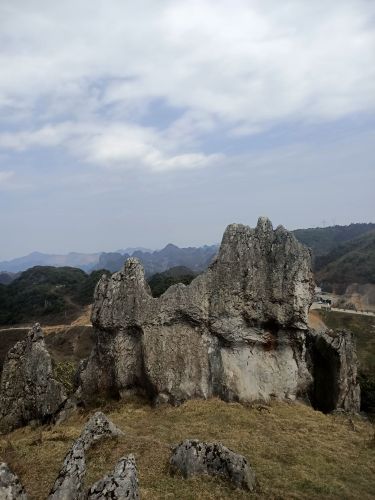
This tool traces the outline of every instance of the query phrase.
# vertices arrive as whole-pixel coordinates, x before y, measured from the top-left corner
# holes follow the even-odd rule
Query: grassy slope
[[[268,411],[245,407],[239,404],[230,404],[214,399],[207,401],[190,401],[177,408],[168,406],[154,409],[142,402],[117,403],[105,409],[110,418],[125,431],[125,436],[116,441],[104,441],[89,453],[87,484],[91,484],[113,468],[117,460],[124,454],[134,453],[137,461],[142,499],[154,499],[168,498],[189,499],[246,498],[310,499],[329,498],[373,498],[373,487],[375,483],[375,442],[373,438],[373,429],[368,422],[354,419],[354,431],[346,417],[325,415],[301,404],[273,403]],[[2,457],[19,475],[33,500],[45,498],[54,481],[65,454],[73,439],[77,437],[87,418],[87,413],[72,417],[67,423],[57,427],[32,430],[28,427],[14,432],[0,441],[0,450]],[[218,440],[247,457],[256,470],[260,485],[260,492],[254,495],[234,489],[222,480],[209,477],[197,477],[185,480],[178,476],[173,477],[168,474],[168,462],[170,455],[170,445],[192,436],[204,440]]]

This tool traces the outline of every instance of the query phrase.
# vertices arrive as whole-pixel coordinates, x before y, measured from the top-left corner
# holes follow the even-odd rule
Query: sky
[[[53,253],[110,251],[131,246],[160,248],[169,242],[182,246],[218,243],[227,224],[234,222],[254,225],[261,214],[289,229],[375,221],[375,2],[371,0],[163,0],[63,0],[0,0],[0,261],[37,251]]]

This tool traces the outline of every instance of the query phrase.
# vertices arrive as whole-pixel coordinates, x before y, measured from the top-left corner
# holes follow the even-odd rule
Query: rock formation
[[[0,500],[27,500],[28,498],[24,488],[16,474],[13,473],[5,463],[0,463]]]
[[[292,399],[309,396],[313,379],[313,368],[307,352],[308,339],[307,313],[313,297],[313,282],[310,252],[280,225],[275,231],[267,218],[260,218],[255,229],[237,224],[230,225],[225,231],[218,255],[206,272],[196,278],[187,286],[180,284],[172,286],[160,298],[153,298],[145,279],[143,268],[137,259],[129,259],[122,270],[111,277],[103,276],[96,288],[92,316],[92,320],[96,335],[96,344],[90,357],[81,370],[79,394],[86,401],[100,393],[122,398],[131,391],[142,391],[155,400],[176,403],[190,398],[218,396],[226,400],[252,401],[258,399]]]
[[[212,443],[200,442],[197,440],[187,440],[174,447],[170,462],[172,472],[180,471],[183,475],[186,478],[196,474],[206,474],[222,476],[232,482],[236,487],[245,489],[251,491],[255,490],[257,483],[255,473],[249,465],[246,458],[228,449],[220,443]]]
[[[127,457],[122,457],[118,462],[112,474],[106,476],[93,485],[89,490],[87,498],[88,500],[111,499],[116,499],[120,500],[124,499],[131,500],[138,500],[139,498],[137,471],[134,455],[130,455]]]
[[[353,334],[348,331],[328,331],[317,334],[312,331],[309,332],[308,343],[308,349],[311,360],[311,369],[314,381],[310,390],[310,399],[314,407],[328,413],[333,409],[341,409],[349,412],[354,411],[359,411],[360,403],[360,390],[357,380],[357,358]]]
[[[0,432],[8,432],[33,420],[44,422],[50,421],[57,413],[67,399],[63,385],[54,379],[51,358],[46,348],[43,334],[39,324],[35,324],[28,333],[26,339],[17,343],[8,353],[4,362],[0,385]]]
[[[76,440],[64,459],[63,465],[48,498],[51,500],[77,500],[83,498],[83,482],[86,471],[85,452],[95,443],[104,438],[122,436],[122,431],[115,426],[102,412],[97,412],[90,419],[83,430],[79,438]]]

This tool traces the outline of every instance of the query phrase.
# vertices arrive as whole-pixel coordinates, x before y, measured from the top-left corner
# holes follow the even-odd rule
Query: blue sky
[[[226,225],[234,221],[254,225],[259,215],[268,215],[274,223],[292,228],[375,220],[374,172],[375,112],[375,2],[364,0],[321,1],[289,0],[233,0],[167,1],[81,0],[58,2],[47,0],[1,0],[0,9],[0,228],[2,236],[0,259],[16,257],[35,250],[53,252],[112,250],[129,246],[161,247],[170,241],[183,246],[218,242]]]

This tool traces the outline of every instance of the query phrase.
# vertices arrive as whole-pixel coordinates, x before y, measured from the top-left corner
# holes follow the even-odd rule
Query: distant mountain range
[[[359,223],[346,226],[334,226],[323,228],[300,229],[293,231],[296,238],[312,250],[314,270],[318,281],[322,282],[329,286],[337,284],[345,285],[353,283],[375,283],[375,265],[374,261],[375,223]],[[143,265],[148,278],[156,273],[162,273],[173,267],[182,266],[189,269],[194,274],[202,272],[212,261],[218,250],[218,245],[207,245],[200,247],[180,248],[170,243],[162,249],[153,251],[140,247],[125,248],[116,252],[86,254],[73,252],[66,255],[53,255],[34,252],[26,256],[0,263],[0,283],[6,284],[16,277],[13,273],[17,273],[36,266],[75,267],[88,272],[95,270],[106,269],[113,273],[121,268],[125,260],[131,256],[139,258]]]
[[[12,274],[21,272],[36,266],[73,267],[81,269],[87,272],[94,270],[104,269],[114,272],[119,270],[122,266],[126,259],[132,256],[139,258],[143,264],[145,269],[146,275],[149,276],[157,272],[162,272],[172,267],[180,266],[184,266],[190,269],[194,272],[201,272],[207,267],[216,253],[219,245],[197,247],[180,248],[172,244],[168,244],[164,249],[154,251],[138,248],[127,248],[126,251],[96,253],[92,254],[70,253],[66,255],[53,255],[34,252],[26,256],[7,261],[0,262],[0,283],[8,284],[14,277]]]
[[[99,259],[101,253],[95,253],[89,254],[72,252],[65,255],[60,255],[48,254],[37,252],[33,252],[25,256],[6,261],[0,262],[0,272],[5,271],[15,273],[20,272],[35,266],[74,267],[87,271],[91,270],[95,266]]]
[[[168,244],[165,248],[151,252],[145,252],[138,250],[134,251],[132,256],[138,258],[142,263],[144,267],[146,275],[150,276],[156,273],[160,273],[177,266],[183,266],[189,269],[194,273],[200,272],[206,269],[218,251],[218,245],[205,246],[201,247],[196,247],[180,248],[172,244]],[[122,266],[126,259],[130,257],[130,254],[110,253],[102,253],[96,266],[95,269],[106,269],[112,272],[118,271]]]

